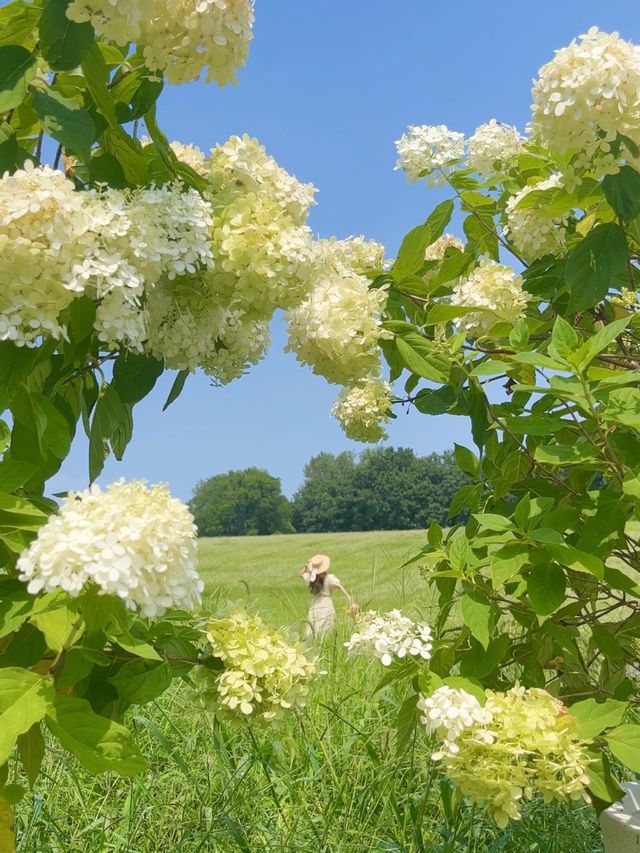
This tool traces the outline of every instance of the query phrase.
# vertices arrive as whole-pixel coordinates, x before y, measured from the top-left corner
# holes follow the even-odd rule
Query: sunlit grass
[[[342,645],[351,627],[347,615],[341,611],[338,630],[317,648],[326,674],[315,682],[306,709],[266,728],[220,726],[196,708],[187,684],[178,685],[158,702],[136,707],[128,720],[150,762],[150,771],[142,778],[92,777],[54,747],[46,755],[43,779],[19,807],[19,853],[293,853],[367,853],[374,850],[401,853],[501,853],[593,853],[601,848],[594,814],[585,804],[546,806],[537,801],[525,807],[525,819],[500,833],[479,811],[454,802],[447,812],[450,790],[430,761],[431,746],[420,730],[406,749],[397,751],[395,730],[398,708],[411,689],[407,682],[374,691],[383,671],[377,662],[347,658]],[[228,599],[253,603],[273,625],[295,626],[305,615],[309,594],[296,575],[305,558],[318,551],[332,555],[335,571],[362,605],[382,609],[397,606],[414,613],[428,613],[431,604],[416,568],[400,571],[397,567],[423,545],[423,533],[407,532],[320,535],[208,540],[202,542],[202,569],[210,597],[221,604]]]

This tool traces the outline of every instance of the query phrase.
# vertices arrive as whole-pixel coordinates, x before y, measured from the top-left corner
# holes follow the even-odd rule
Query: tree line
[[[312,458],[305,467],[303,483],[290,501],[282,493],[280,480],[263,469],[254,467],[241,471],[232,471],[202,480],[196,485],[190,505],[201,536],[258,535],[299,532],[338,532],[395,529],[401,530],[424,528],[433,521],[450,524],[449,511],[454,494],[469,481],[465,474],[457,467],[453,452],[433,453],[423,457],[417,456],[412,449],[383,447],[367,450],[358,455],[348,451],[338,454],[322,453]]]

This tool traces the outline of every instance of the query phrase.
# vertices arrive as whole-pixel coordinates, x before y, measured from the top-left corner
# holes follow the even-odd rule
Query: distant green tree
[[[292,521],[297,532],[349,531],[353,529],[354,479],[356,465],[353,453],[345,452],[335,456],[329,453],[322,453],[312,458],[304,469],[304,483],[300,490],[296,493],[292,502]]]
[[[189,505],[194,516],[200,536],[249,535],[267,535],[280,532],[293,532],[290,503],[282,493],[280,480],[272,476],[265,470],[253,467],[242,471],[233,471],[201,481],[197,484]]]
[[[447,523],[451,501],[457,490],[469,480],[457,466],[452,452],[419,457],[411,449],[377,448],[362,452],[358,460],[348,453],[337,456],[325,453],[313,458],[305,468],[305,481],[293,498],[291,515],[297,532],[311,532],[389,529],[412,529],[425,527],[435,520],[442,524]]]

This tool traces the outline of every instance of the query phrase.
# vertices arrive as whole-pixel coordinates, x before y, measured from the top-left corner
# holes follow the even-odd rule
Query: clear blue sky
[[[405,232],[420,222],[444,195],[420,185],[408,185],[394,169],[394,142],[409,124],[443,124],[470,135],[477,125],[492,118],[524,128],[528,120],[531,79],[556,50],[594,24],[640,44],[640,18],[637,1],[556,0],[436,3],[425,0],[257,0],[255,35],[247,66],[239,73],[240,86],[222,89],[196,84],[166,89],[160,99],[160,121],[168,136],[207,149],[234,133],[256,135],[285,168],[320,188],[310,224],[320,236],[363,234],[384,243],[391,258]],[[285,493],[291,494],[300,482],[305,461],[321,451],[361,450],[363,446],[347,440],[329,414],[338,389],[299,366],[292,355],[283,354],[284,336],[281,322],[275,319],[272,352],[251,374],[223,389],[212,388],[204,376],[191,377],[181,398],[163,415],[161,409],[172,380],[170,376],[136,409],[134,437],[122,463],[110,462],[100,482],[106,483],[120,476],[168,482],[176,496],[188,498],[196,481],[213,474],[256,465],[281,478]],[[451,448],[454,441],[470,441],[463,419],[400,413],[389,429],[389,444],[414,448],[420,454]],[[55,489],[81,488],[87,485],[86,448],[81,440],[53,484]]]

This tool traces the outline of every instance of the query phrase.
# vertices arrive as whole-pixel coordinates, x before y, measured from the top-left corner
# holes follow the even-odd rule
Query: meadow
[[[317,853],[367,853],[372,850],[399,853],[445,853],[514,851],[544,853],[594,853],[601,849],[594,815],[585,804],[545,806],[537,800],[525,807],[525,819],[500,832],[482,813],[461,802],[433,767],[428,739],[418,731],[409,749],[397,750],[395,722],[408,685],[387,685],[376,691],[384,670],[377,662],[347,658],[342,645],[351,628],[350,618],[340,605],[338,630],[318,647],[325,675],[316,682],[305,709],[269,727],[219,724],[198,709],[187,684],[173,689],[158,701],[136,707],[129,719],[150,761],[150,771],[142,778],[91,777],[51,745],[46,754],[44,775],[19,809],[19,852],[24,853]],[[423,532],[381,532],[215,539],[201,541],[201,568],[210,602],[221,610],[230,602],[259,611],[270,624],[300,630],[308,604],[308,592],[296,576],[303,561],[317,551],[332,555],[333,569],[362,607],[386,609],[396,606],[413,615],[428,616],[432,606],[416,567],[399,568],[424,543]]]

